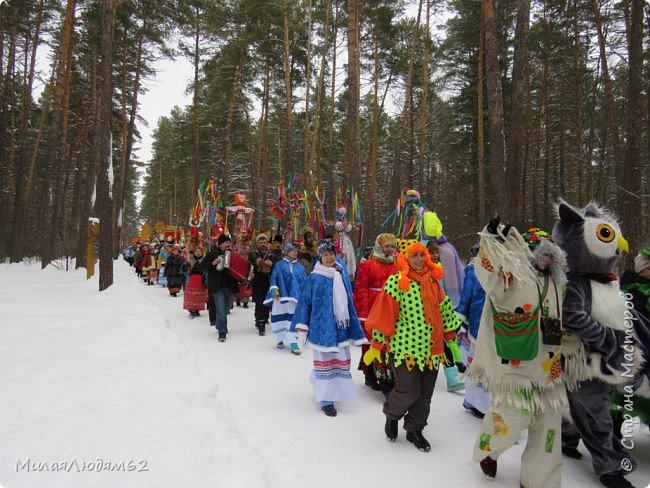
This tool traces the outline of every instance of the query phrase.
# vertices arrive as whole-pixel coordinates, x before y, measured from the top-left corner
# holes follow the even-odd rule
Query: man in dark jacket
[[[209,299],[213,301],[214,307],[214,316],[211,309],[210,318],[211,325],[215,325],[219,333],[219,342],[225,342],[228,331],[227,324],[227,315],[231,307],[235,291],[238,289],[237,281],[230,274],[228,268],[229,264],[228,260],[232,241],[227,235],[223,234],[217,238],[217,245],[210,250],[203,260],[201,266],[203,270],[207,272],[208,286],[208,293]]]
[[[265,328],[269,318],[270,308],[263,304],[270,286],[270,278],[273,266],[276,260],[275,256],[269,248],[268,236],[261,232],[256,238],[256,250],[250,253],[248,259],[252,266],[253,277],[251,281],[253,300],[255,304],[255,326],[258,330],[261,336],[265,335]]]

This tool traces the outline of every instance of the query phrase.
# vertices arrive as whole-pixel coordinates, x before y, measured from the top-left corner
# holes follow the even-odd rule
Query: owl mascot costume
[[[567,289],[563,305],[563,323],[567,332],[561,341],[565,377],[572,423],[563,422],[562,449],[567,456],[578,458],[582,456],[576,449],[581,438],[592,456],[593,469],[603,485],[616,488],[632,486],[624,476],[635,468],[636,462],[615,435],[610,410],[610,400],[614,391],[633,382],[642,365],[642,355],[624,295],[620,293],[617,278],[613,273],[621,252],[629,249],[614,216],[594,203],[590,203],[582,209],[577,209],[560,199],[557,209],[557,217],[552,234],[553,240],[566,252],[569,271]]]

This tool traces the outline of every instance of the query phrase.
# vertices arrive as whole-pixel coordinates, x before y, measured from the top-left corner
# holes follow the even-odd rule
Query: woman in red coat
[[[395,257],[397,246],[396,237],[392,234],[385,233],[377,236],[372,252],[369,258],[358,266],[354,289],[354,305],[361,323],[365,331],[365,321],[376,298],[381,291],[388,277],[398,271]],[[392,381],[389,370],[384,363],[376,362],[368,366],[361,360],[358,368],[363,371],[365,376],[365,384],[375,390],[380,390],[385,393],[389,392],[392,386]],[[362,358],[369,346],[365,344],[362,348]],[[370,341],[371,337],[366,330],[366,336]]]

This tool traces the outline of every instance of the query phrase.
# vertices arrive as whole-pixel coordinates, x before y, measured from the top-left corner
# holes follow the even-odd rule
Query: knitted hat
[[[283,253],[286,254],[294,250],[298,250],[298,246],[293,242],[289,241],[290,242],[285,243],[283,247]]]
[[[336,247],[334,243],[331,239],[324,239],[320,244],[318,247],[317,254],[319,258],[321,258],[323,254],[327,252],[336,253]]]
[[[527,232],[522,235],[523,239],[527,244],[531,251],[534,251],[538,244],[543,240],[552,240],[549,233],[539,228],[533,227],[534,228],[529,228]]]
[[[264,239],[268,241],[268,235],[264,233],[261,233],[256,236],[255,240],[256,244],[259,240]]]
[[[225,234],[222,234],[218,236],[217,240],[217,244],[218,246],[224,243],[225,242],[231,241],[231,238]]]

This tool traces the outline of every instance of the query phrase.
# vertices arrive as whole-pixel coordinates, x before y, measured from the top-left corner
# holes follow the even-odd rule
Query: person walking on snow
[[[371,347],[364,355],[365,364],[370,364],[386,353],[396,383],[382,409],[386,417],[384,431],[390,442],[398,438],[398,421],[403,418],[407,441],[413,443],[418,450],[429,453],[431,446],[422,433],[429,417],[431,401],[440,364],[444,357],[444,344],[454,342],[461,320],[456,314],[449,298],[445,295],[439,282],[443,275],[443,267],[432,262],[426,247],[417,241],[406,242],[405,251],[396,257],[400,272],[389,277],[368,315],[365,326],[372,335]]]
[[[336,258],[336,246],[331,240],[326,239],[318,246],[318,259],[302,291],[291,325],[290,332],[299,334],[313,353],[313,369],[311,373],[311,381],[315,389],[315,396],[325,415],[334,417],[338,414],[333,402],[356,399],[358,394],[350,373],[350,344],[361,345],[367,342],[353,305],[351,285],[345,264]]]
[[[300,354],[296,338],[289,335],[289,329],[303,287],[307,279],[307,273],[303,265],[297,260],[298,248],[294,243],[289,242],[283,245],[284,258],[274,265],[270,280],[270,287],[264,303],[267,307],[271,307],[271,326],[278,348],[284,348],[286,342],[291,345],[291,351],[295,354]]]

